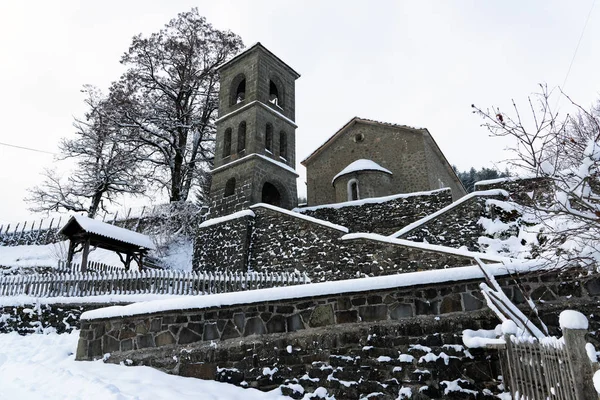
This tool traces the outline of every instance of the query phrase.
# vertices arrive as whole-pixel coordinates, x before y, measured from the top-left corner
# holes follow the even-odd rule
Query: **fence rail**
[[[136,271],[118,270],[113,272],[93,271],[84,273],[74,272],[40,275],[24,275],[0,277],[0,296],[14,296],[23,295],[39,297],[77,297],[122,294],[161,294],[192,295],[213,294],[309,283],[309,279],[305,274],[295,273],[235,273],[185,272],[158,270]]]

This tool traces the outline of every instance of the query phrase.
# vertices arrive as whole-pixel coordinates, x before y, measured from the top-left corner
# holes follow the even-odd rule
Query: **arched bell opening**
[[[279,207],[283,206],[282,205],[282,196],[280,192],[277,187],[269,182],[265,182],[262,189],[262,193],[261,202]]]

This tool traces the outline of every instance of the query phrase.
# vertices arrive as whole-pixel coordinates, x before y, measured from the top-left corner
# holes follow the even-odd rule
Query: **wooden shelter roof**
[[[133,231],[79,215],[73,215],[70,219],[59,232],[70,238],[83,235],[89,236],[92,241],[98,243],[104,243],[106,246],[99,246],[112,250],[122,251],[125,248],[141,250],[152,250],[156,248],[150,237]]]

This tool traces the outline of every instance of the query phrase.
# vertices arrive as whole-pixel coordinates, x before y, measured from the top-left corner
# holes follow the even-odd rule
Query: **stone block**
[[[125,339],[120,342],[120,350],[123,351],[128,351],[133,350],[133,339]]]
[[[442,299],[440,306],[440,312],[441,314],[454,312],[458,312],[462,311],[461,296],[457,294],[453,294],[447,296]]]
[[[321,305],[316,307],[312,312],[308,323],[310,327],[318,327],[335,324],[335,321],[333,311],[331,304]]]
[[[246,324],[244,330],[244,336],[255,335],[259,335],[263,334],[267,332],[263,320],[257,317],[254,317],[247,319]]]
[[[154,339],[152,335],[153,334],[145,334],[147,335],[142,335],[137,337],[136,340],[137,344],[137,348],[140,349],[146,348],[155,347]]]
[[[387,313],[388,309],[386,305],[380,304],[382,305],[373,305],[363,306],[359,307],[359,315],[362,321],[369,322],[381,320],[387,320]]]
[[[358,312],[355,310],[347,310],[345,311],[338,311],[335,313],[336,317],[336,323],[340,324],[347,323],[351,323],[358,322]]]
[[[216,374],[217,365],[210,363],[188,363],[181,361],[179,369],[179,375],[186,377],[192,377],[200,379],[211,380],[215,380]]]
[[[238,330],[234,324],[233,322],[229,321],[228,320],[223,330],[223,332],[221,336],[221,340],[223,340],[240,337],[241,336]]]
[[[483,302],[475,297],[468,293],[463,293],[462,296],[463,303],[464,307],[464,311],[471,311],[478,310],[482,308],[483,308]]]
[[[102,337],[102,349],[104,353],[110,353],[121,350],[120,349],[120,344],[119,340],[107,335],[106,335]]]
[[[286,320],[284,316],[278,315],[274,315],[267,323],[267,325],[266,325],[268,333],[277,333],[286,332]]]
[[[287,331],[289,332],[293,332],[299,330],[305,329],[304,323],[300,315],[301,314],[294,314],[286,318],[287,327]]]
[[[411,305],[409,304],[399,303],[400,304],[392,305],[390,308],[390,318],[394,320],[398,320],[404,318],[412,317],[413,315],[413,310]]]
[[[214,340],[219,339],[220,335],[216,323],[208,323],[204,325],[203,340]]]
[[[436,315],[437,313],[437,302],[433,301],[427,301],[415,300],[415,303],[416,315]]]
[[[175,343],[175,338],[170,331],[165,331],[156,335],[154,340],[157,347],[163,346],[170,345]]]
[[[150,323],[150,331],[153,332],[158,332],[161,330],[162,322],[162,318],[158,317],[157,318],[153,318]]]

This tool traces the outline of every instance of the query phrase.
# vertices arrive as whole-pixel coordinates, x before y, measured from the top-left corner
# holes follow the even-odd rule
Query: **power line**
[[[1,145],[9,147],[17,148],[25,150],[34,151],[36,152],[49,154],[54,155],[58,155],[57,153],[36,149],[11,144],[5,143],[0,142],[0,146]]]
[[[561,88],[564,91],[569,76],[575,59],[582,40],[585,32],[592,12],[595,4],[596,0],[594,0],[588,14],[582,31],[572,58],[566,75],[563,84]]]

